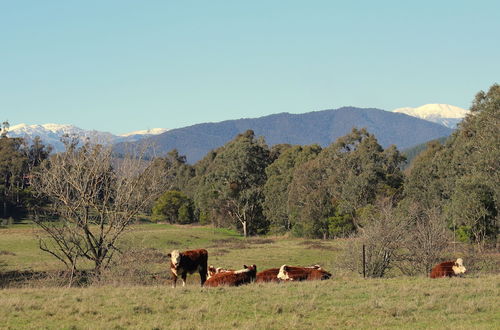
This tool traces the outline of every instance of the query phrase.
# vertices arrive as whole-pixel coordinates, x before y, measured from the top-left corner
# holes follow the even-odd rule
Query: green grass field
[[[78,288],[50,287],[41,282],[29,282],[22,286],[0,289],[0,328],[45,328],[106,329],[133,328],[156,329],[214,329],[218,328],[265,329],[300,328],[322,329],[327,328],[500,328],[500,274],[469,274],[464,278],[432,280],[424,277],[399,277],[383,279],[363,279],[356,275],[343,272],[337,267],[337,258],[343,248],[343,240],[325,241],[278,237],[243,239],[234,232],[206,227],[148,224],[135,226],[124,237],[121,248],[145,251],[151,249],[165,253],[173,249],[206,248],[209,252],[209,264],[240,269],[243,264],[257,264],[259,270],[271,267],[277,267],[284,263],[296,265],[320,264],[335,275],[329,281],[274,284],[253,284],[236,288],[200,288],[196,276],[188,277],[188,287],[172,289],[167,278],[144,285],[131,284],[116,277],[115,282],[106,282]],[[0,272],[15,270],[29,270],[38,271],[62,269],[62,264],[38,250],[33,229],[28,226],[16,226],[0,230]],[[167,261],[143,260],[148,271],[157,271],[167,274]]]

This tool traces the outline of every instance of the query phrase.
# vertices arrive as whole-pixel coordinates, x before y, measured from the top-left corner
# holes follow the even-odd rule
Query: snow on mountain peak
[[[168,131],[168,129],[162,128],[151,128],[153,129],[141,130],[135,131],[119,135],[122,137],[127,137],[135,135],[156,135],[161,134],[167,131]]]
[[[456,106],[445,104],[427,104],[416,108],[408,107],[400,108],[393,110],[393,112],[402,113],[415,117],[430,121],[435,122],[440,124],[451,128],[455,128],[458,123],[469,113],[469,111]]]
[[[63,135],[67,134],[71,136],[79,136],[82,140],[89,139],[91,141],[104,144],[122,142],[133,142],[145,137],[162,133],[166,131],[166,129],[157,128],[148,130],[138,131],[118,136],[107,132],[92,130],[85,130],[73,125],[63,124],[55,124],[51,123],[40,125],[37,124],[33,125],[22,123],[15,125],[9,127],[8,134],[9,137],[20,137],[27,138],[27,140],[33,140],[36,136],[40,137],[43,143],[52,145],[55,151],[60,151],[64,150],[64,145],[60,140]]]

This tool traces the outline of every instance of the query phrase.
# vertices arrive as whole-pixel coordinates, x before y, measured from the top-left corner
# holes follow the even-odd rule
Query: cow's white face
[[[177,268],[179,266],[181,258],[181,253],[177,250],[173,250],[171,253],[171,261],[174,267]]]
[[[280,268],[279,272],[277,276],[277,278],[283,280],[283,281],[290,280],[290,276],[289,278],[288,274],[285,269],[286,267],[286,265],[282,265]]]
[[[452,268],[452,269],[455,274],[455,275],[459,275],[464,273],[466,272],[466,268],[463,265],[463,260],[460,258],[458,258],[455,263],[455,264]]]

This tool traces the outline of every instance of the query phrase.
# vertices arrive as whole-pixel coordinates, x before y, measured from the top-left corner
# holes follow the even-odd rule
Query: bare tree
[[[410,226],[403,244],[404,250],[399,257],[398,266],[402,272],[408,275],[423,274],[427,274],[436,263],[442,261],[443,256],[450,243],[450,232],[446,226],[446,222],[443,220],[441,212],[437,208],[423,209],[414,203],[408,206],[407,211],[407,215]]]
[[[351,238],[346,249],[346,253],[340,261],[343,266],[350,270],[362,274],[363,266],[361,260],[362,245],[366,246],[366,276],[371,277],[383,277],[389,269],[395,266],[395,262],[399,261],[399,255],[404,245],[409,226],[407,218],[401,216],[397,209],[393,207],[391,200],[384,200],[378,202],[372,213],[365,218],[366,225],[358,230],[358,238]]]
[[[108,265],[117,249],[117,242],[123,233],[142,211],[150,207],[156,198],[166,190],[166,178],[165,169],[154,162],[144,160],[145,148],[135,154],[129,154],[118,160],[114,158],[110,147],[87,143],[81,147],[69,146],[65,152],[55,155],[43,163],[33,176],[31,184],[39,197],[47,198],[50,202],[49,207],[35,209],[35,222],[49,235],[39,239],[41,249],[53,255],[73,271],[77,269],[78,259],[84,259],[92,261],[97,275]]]

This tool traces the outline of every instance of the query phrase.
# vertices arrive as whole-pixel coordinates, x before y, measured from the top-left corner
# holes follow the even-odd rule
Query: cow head
[[[460,275],[465,273],[466,272],[466,268],[463,266],[463,262],[462,258],[458,258],[455,263],[452,269],[455,275]]]
[[[286,264],[281,266],[279,272],[277,276],[278,279],[285,281],[290,280],[294,280],[290,278],[288,274],[288,266]]]
[[[255,264],[250,266],[244,265],[244,268],[249,270],[250,271],[256,272],[257,271],[257,266]]]
[[[256,269],[256,265],[249,266],[245,265],[243,265],[243,269],[236,271],[234,272],[237,273],[243,273],[252,272],[256,273],[257,267]]]
[[[174,268],[176,268],[178,267],[180,263],[181,257],[182,254],[177,250],[173,250],[172,252],[168,254],[168,258],[169,256],[171,258],[171,262]]]

